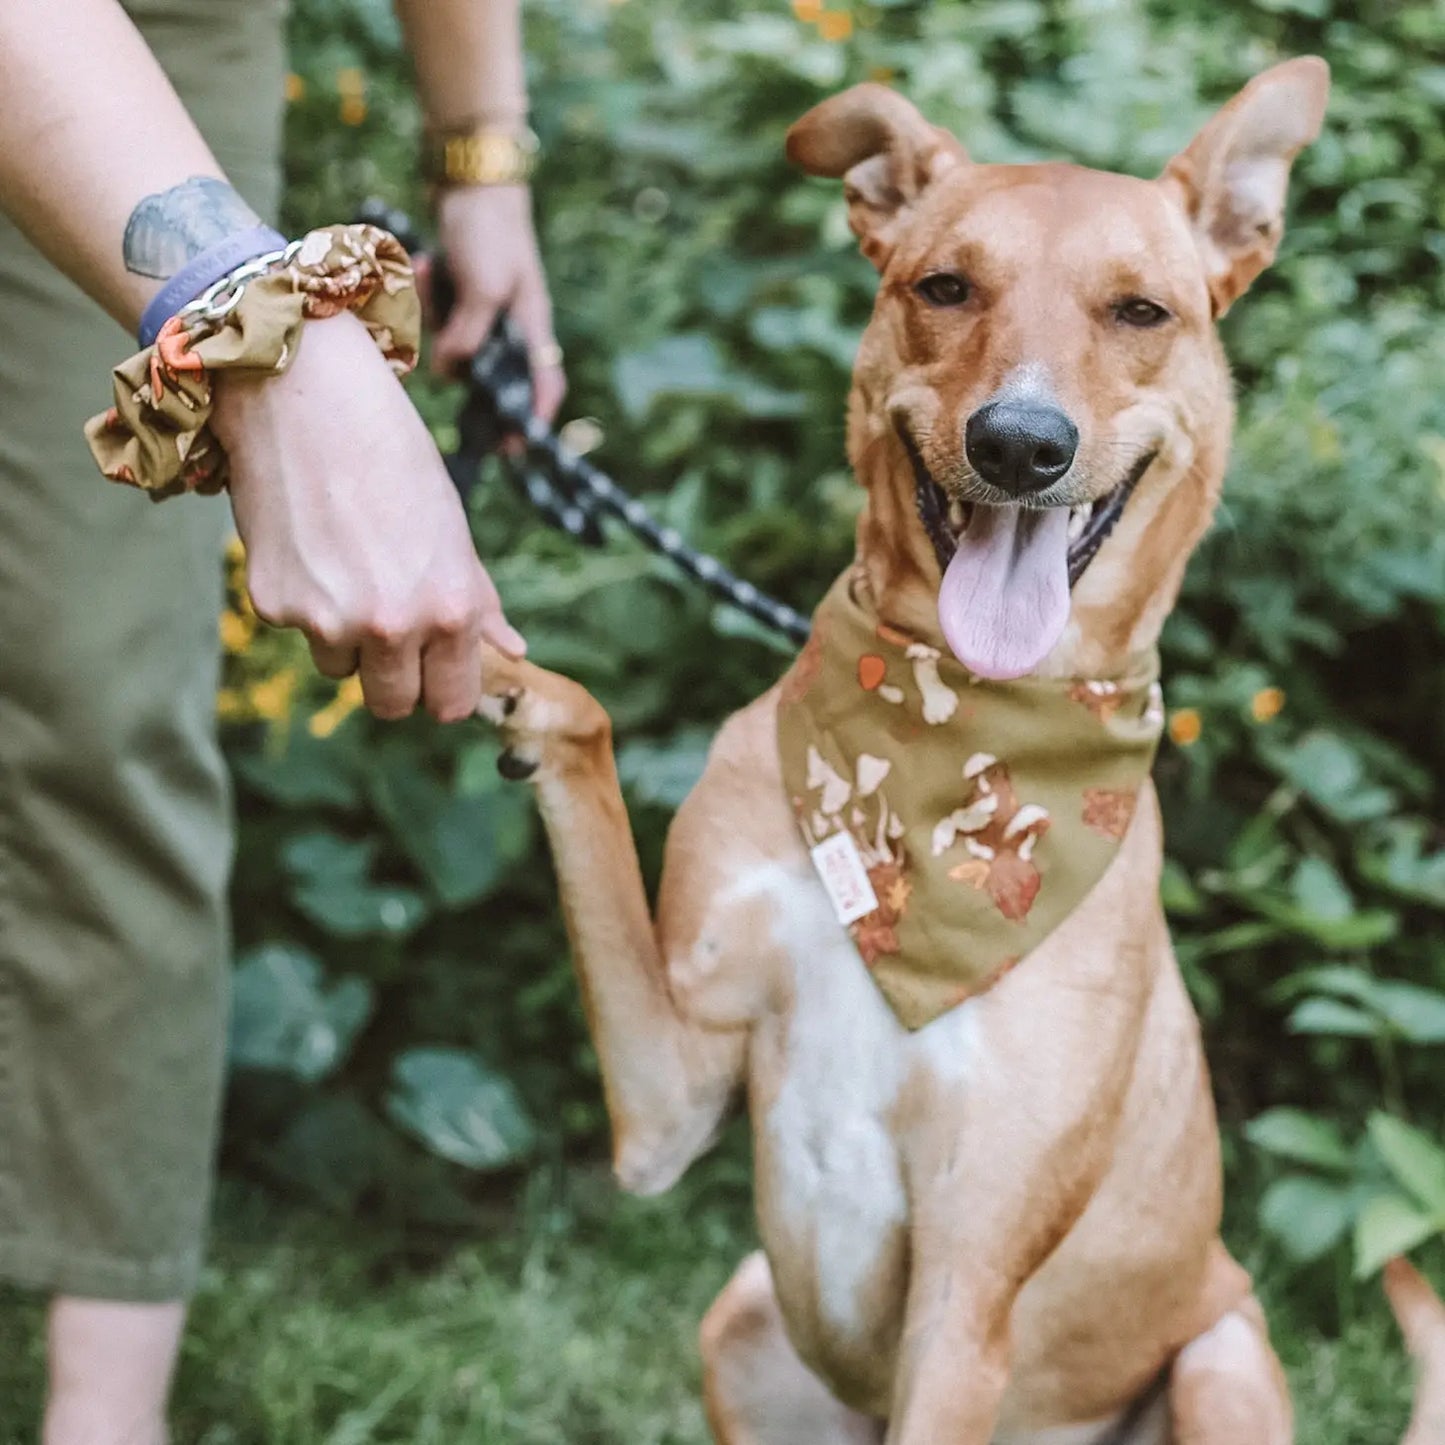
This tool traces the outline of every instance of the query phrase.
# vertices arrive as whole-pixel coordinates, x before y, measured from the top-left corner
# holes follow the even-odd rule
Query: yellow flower
[[[897,79],[897,72],[894,67],[886,66],[875,66],[870,69],[868,79],[876,83],[887,85],[891,84]]]
[[[1187,748],[1197,742],[1202,732],[1202,718],[1195,708],[1184,708],[1176,711],[1172,716],[1169,723],[1169,734],[1174,743]]]
[[[250,643],[255,632],[255,623],[251,616],[227,608],[221,613],[219,621],[219,631],[221,643],[229,654],[238,654],[244,652]]]
[[[244,719],[249,713],[245,700],[237,688],[223,687],[218,690],[216,700],[217,717],[223,721],[236,721]]]
[[[817,22],[819,34],[825,41],[838,42],[845,41],[853,34],[854,24],[851,12],[826,12],[820,16]]]
[[[804,23],[816,23],[823,13],[821,0],[792,0],[792,8],[797,19]]]
[[[360,69],[353,67],[346,67],[338,70],[336,78],[337,92],[343,96],[352,96],[359,97],[364,94],[366,87],[366,81],[363,73]]]
[[[247,700],[256,716],[269,722],[279,722],[288,718],[292,707],[297,681],[296,668],[286,668],[270,677],[251,684],[247,691]]]
[[[359,677],[354,675],[342,682],[331,702],[313,714],[308,723],[308,729],[312,736],[321,739],[329,738],[346,719],[362,705],[363,695]]]
[[[1256,722],[1266,723],[1278,716],[1285,706],[1286,696],[1281,688],[1270,686],[1256,693],[1251,702],[1251,713]]]
[[[304,99],[306,92],[306,83],[303,77],[294,72],[287,74],[285,85],[285,97],[288,103],[297,103]]]
[[[365,121],[367,114],[367,106],[365,100],[358,95],[348,95],[343,97],[340,108],[340,118],[343,124],[350,126],[359,126]]]

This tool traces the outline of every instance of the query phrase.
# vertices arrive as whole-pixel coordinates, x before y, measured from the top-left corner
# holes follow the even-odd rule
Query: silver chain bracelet
[[[304,237],[292,241],[282,249],[261,254],[241,264],[218,280],[180,309],[175,315],[183,324],[194,321],[213,331],[239,303],[249,282],[277,267],[289,264],[304,245]]]

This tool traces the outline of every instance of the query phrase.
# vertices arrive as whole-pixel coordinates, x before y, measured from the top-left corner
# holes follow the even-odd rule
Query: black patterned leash
[[[567,449],[533,410],[533,387],[527,346],[515,324],[503,313],[473,359],[466,375],[467,393],[457,418],[458,447],[446,460],[453,481],[465,501],[476,486],[483,463],[509,438],[521,437],[525,450],[521,455],[501,451],[501,463],[520,492],[547,522],[588,546],[604,546],[603,516],[614,518],[654,553],[661,555],[712,594],[797,645],[806,642],[812,628],[809,619],[735,574],[717,559],[690,546],[675,529],[659,523],[639,501],[594,464]],[[367,202],[357,219],[390,230],[413,255],[421,249],[420,239],[407,216],[378,202]],[[436,314],[445,317],[453,299],[444,266],[433,259],[431,283]]]

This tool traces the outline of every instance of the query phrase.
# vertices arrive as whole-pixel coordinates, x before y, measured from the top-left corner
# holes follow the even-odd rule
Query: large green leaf
[[[374,936],[402,936],[416,929],[427,918],[427,903],[415,889],[372,882],[369,873],[380,846],[375,839],[349,839],[325,830],[314,830],[291,837],[282,849],[282,864],[290,876],[290,898],[295,907],[321,929],[341,938],[356,939]]]
[[[291,893],[293,904],[316,926],[339,938],[352,939],[383,936],[400,937],[411,933],[426,920],[428,910],[424,897],[414,889],[398,886],[373,884],[363,880],[307,878],[294,883]]]
[[[1354,1256],[1356,1277],[1362,1279],[1370,1277],[1392,1258],[1405,1254],[1442,1230],[1442,1220],[1423,1211],[1399,1195],[1377,1195],[1364,1206],[1355,1223]]]
[[[1246,1137],[1258,1147],[1279,1157],[1340,1173],[1348,1173],[1353,1167],[1353,1158],[1339,1128],[1334,1122],[1297,1109],[1281,1107],[1269,1110],[1249,1122],[1245,1127]]]
[[[1388,1114],[1377,1112],[1368,1121],[1369,1138],[1391,1173],[1421,1207],[1445,1222],[1445,1151],[1423,1132]]]
[[[331,1074],[339,1065],[371,1012],[371,987],[354,976],[325,987],[319,960],[296,944],[266,944],[241,956],[233,973],[228,1053],[233,1066],[288,1074],[309,1083]]]
[[[1355,824],[1379,817],[1388,812],[1395,802],[1390,790],[1373,782],[1367,775],[1359,751],[1336,733],[1322,728],[1308,734],[1293,747],[1274,749],[1275,762],[1282,774],[1323,810],[1342,823]]]
[[[701,776],[714,733],[708,728],[681,729],[665,740],[633,739],[618,749],[617,766],[621,782],[638,801],[674,809],[679,806]]]
[[[530,1153],[535,1143],[535,1127],[508,1079],[486,1068],[473,1054],[449,1048],[416,1048],[401,1055],[395,1063],[392,1087],[385,1102],[391,1118],[439,1156],[475,1171],[495,1170],[514,1164]]]
[[[1370,1038],[1382,1033],[1382,1024],[1367,1011],[1335,999],[1325,998],[1310,998],[1298,1005],[1289,1015],[1288,1024],[1290,1031],[1299,1034]]]
[[[1271,1184],[1261,1199],[1259,1211],[1261,1224],[1298,1263],[1308,1263],[1325,1255],[1345,1237],[1354,1215],[1354,1203],[1350,1190],[1342,1185],[1304,1176],[1289,1176]]]
[[[490,773],[495,782],[484,790],[452,792],[409,759],[395,758],[373,776],[370,788],[378,810],[387,821],[396,840],[444,906],[457,909],[485,898],[507,866],[525,853],[530,837],[530,822],[534,809],[524,790],[501,787],[493,766]]]
[[[334,740],[323,742],[312,737],[304,728],[291,729],[283,752],[264,751],[234,756],[233,765],[240,777],[254,790],[274,802],[287,807],[326,806],[351,809],[361,801],[360,779],[354,755]]]
[[[1427,840],[1430,835],[1429,825],[1422,819],[1395,820],[1370,837],[1360,850],[1360,867],[1365,876],[1374,883],[1408,899],[1445,909],[1445,846],[1429,850]]]

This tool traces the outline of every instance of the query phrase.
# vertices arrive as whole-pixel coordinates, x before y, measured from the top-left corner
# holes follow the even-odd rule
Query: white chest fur
[[[894,1322],[868,1317],[882,1302],[873,1288],[907,1227],[906,1163],[900,1151],[894,1110],[912,1072],[920,1067],[964,1088],[975,1047],[973,1010],[966,1004],[914,1034],[904,1029],[888,1007],[814,878],[777,868],[777,940],[788,971],[788,1006],[760,1026],[758,1043],[779,1069],[780,1081],[765,1114],[755,1124],[760,1150],[766,1150],[772,1232],[805,1251],[815,1294],[812,1310],[823,1333],[843,1339],[874,1340]]]

